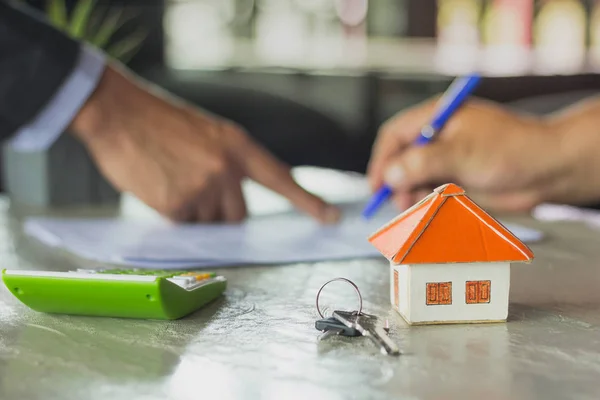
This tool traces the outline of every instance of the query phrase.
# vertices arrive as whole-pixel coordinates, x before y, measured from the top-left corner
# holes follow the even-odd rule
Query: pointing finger
[[[239,180],[234,177],[227,177],[222,186],[222,215],[224,220],[228,222],[237,222],[243,220],[247,214],[247,209]]]
[[[339,220],[340,214],[338,209],[328,204],[320,198],[309,192],[296,183],[291,175],[289,167],[284,164],[271,155],[269,152],[259,145],[251,141],[246,139],[243,146],[236,146],[236,158],[245,175],[262,185],[280,194],[289,200],[298,209],[310,215],[322,223],[333,223]]]

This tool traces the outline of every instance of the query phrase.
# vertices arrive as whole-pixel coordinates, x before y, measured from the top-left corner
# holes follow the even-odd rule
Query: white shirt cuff
[[[106,61],[103,54],[89,46],[83,44],[78,62],[70,76],[66,79],[50,101],[33,120],[19,129],[11,139],[11,145],[14,150],[22,152],[30,152],[48,149],[57,139],[69,125],[95,89],[105,69]]]

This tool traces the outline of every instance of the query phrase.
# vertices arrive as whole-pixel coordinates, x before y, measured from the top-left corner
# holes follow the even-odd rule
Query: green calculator
[[[111,317],[170,320],[181,318],[193,312],[222,295],[227,285],[227,279],[210,272],[193,271],[118,269],[96,270],[80,270],[65,272],[6,270],[2,270],[2,279],[9,291],[28,307],[39,312]]]

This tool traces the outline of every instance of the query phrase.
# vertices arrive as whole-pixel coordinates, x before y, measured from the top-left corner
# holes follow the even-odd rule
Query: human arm
[[[448,123],[436,142],[423,147],[416,147],[411,144],[422,126],[433,114],[435,99],[401,113],[387,122],[380,131],[373,149],[368,172],[370,183],[374,189],[386,182],[395,188],[395,200],[400,208],[408,207],[439,183],[455,182],[465,187],[469,194],[483,206],[496,211],[526,211],[543,202],[583,205],[600,200],[600,163],[597,158],[600,153],[600,99],[592,98],[578,103],[559,112],[542,117],[519,113],[492,102],[473,100],[464,105]]]
[[[325,223],[337,221],[339,211],[300,187],[292,178],[288,168],[251,139],[242,128],[231,122],[198,109],[161,89],[140,79],[121,65],[110,63],[103,75],[97,88],[73,121],[70,129],[86,146],[102,172],[119,190],[130,192],[165,216],[178,221],[238,221],[246,216],[246,208],[240,185],[241,179],[248,177],[288,198],[297,208]]]
[[[338,219],[338,210],[303,189],[295,183],[286,167],[248,137],[241,127],[201,111],[142,81],[123,67],[113,63],[107,67],[97,54],[65,36],[25,9],[17,9],[0,0],[0,139],[11,139],[13,146],[20,150],[38,149],[48,145],[66,128],[84,143],[103,173],[118,189],[132,193],[164,215],[178,221],[238,221],[247,215],[240,185],[241,178],[250,177],[288,198],[295,206],[322,222],[332,222]]]

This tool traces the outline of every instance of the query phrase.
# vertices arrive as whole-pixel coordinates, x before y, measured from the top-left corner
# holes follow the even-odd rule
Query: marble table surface
[[[228,290],[220,300],[181,320],[169,322],[39,314],[23,306],[1,285],[0,290],[0,399],[8,399],[216,399],[489,399],[599,399],[600,391],[600,232],[577,222],[540,222],[527,217],[508,219],[545,231],[546,239],[531,246],[537,257],[531,265],[516,265],[512,267],[509,321],[501,324],[408,327],[389,305],[388,267],[383,259],[276,266],[227,268],[221,271],[229,280]],[[391,335],[404,353],[399,357],[382,356],[368,339],[334,337],[319,343],[314,325],[317,314],[314,303],[317,290],[326,281],[339,275],[355,281],[364,295],[364,311],[390,319]],[[20,223],[23,214],[4,200],[0,205],[0,259],[3,268],[67,269],[94,266],[32,241],[21,234]],[[351,307],[356,300],[352,289],[336,282],[323,294],[322,303],[331,308]]]

